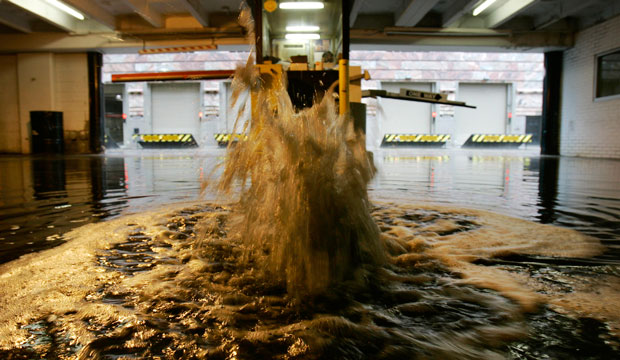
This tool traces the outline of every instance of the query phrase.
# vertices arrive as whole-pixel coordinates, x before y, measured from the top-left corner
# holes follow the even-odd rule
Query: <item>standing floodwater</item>
[[[619,308],[618,258],[612,252],[616,243],[618,199],[594,189],[581,204],[571,207],[563,196],[581,197],[573,182],[567,192],[549,189],[566,169],[558,168],[550,182],[539,176],[539,195],[519,206],[515,195],[531,196],[531,175],[521,174],[523,188],[515,190],[515,168],[501,168],[498,186],[489,175],[468,182],[441,174],[454,166],[456,174],[496,173],[495,166],[513,162],[482,156],[451,162],[449,154],[413,156],[409,154],[380,152],[379,176],[372,180],[375,169],[349,119],[337,116],[329,95],[312,108],[295,114],[278,78],[261,82],[253,67],[240,69],[235,86],[254,89],[259,112],[253,123],[245,126],[249,139],[230,148],[218,185],[240,201],[208,201],[168,205],[169,195],[162,198],[165,209],[145,211],[79,227],[63,235],[62,245],[3,264],[0,269],[0,358],[21,359],[366,359],[613,358],[618,356]],[[498,203],[497,211],[548,222],[562,221],[573,216],[575,226],[582,226],[598,212],[602,231],[596,238],[571,230],[485,211],[461,208],[469,201],[474,208],[492,209]],[[443,202],[444,206],[413,202],[414,197]],[[146,199],[138,194],[121,198],[126,202]],[[368,201],[367,184],[376,197],[385,201]],[[129,170],[123,166],[125,182],[130,190]],[[473,166],[467,170],[457,169],[464,164]],[[91,202],[103,206],[102,198]],[[171,190],[170,183],[158,190]]]
[[[64,235],[65,245],[0,266],[0,358],[189,358],[393,358],[541,358],[612,358],[617,356],[618,304],[618,255],[612,251],[619,240],[617,190],[613,190],[614,162],[577,159],[546,159],[513,155],[471,154],[455,152],[422,153],[400,150],[374,153],[379,174],[371,181],[371,216],[380,229],[381,248],[387,259],[358,286],[336,287],[321,295],[293,302],[281,280],[265,278],[263,265],[248,261],[246,243],[235,234],[238,204],[181,204],[154,212],[142,211],[149,204],[165,204],[199,191],[201,168],[218,160],[209,155],[192,159],[182,154],[125,158],[106,162],[108,184],[93,189],[109,188],[93,201],[85,190],[94,183],[87,173],[79,176],[75,169],[89,169],[99,179],[98,158],[62,159],[68,180],[63,193],[40,191],[39,209],[51,201],[49,215],[41,212],[39,221],[60,226],[61,219],[82,219],[89,209],[119,213],[119,205],[143,212],[85,226]],[[577,228],[598,238],[607,248],[577,232],[462,207],[471,201],[471,207],[486,208],[541,222],[552,222]],[[15,236],[6,230],[1,235],[12,241],[21,231],[38,231],[21,222]],[[182,178],[171,176],[181,168],[188,170]],[[21,194],[20,188],[7,188],[13,194]],[[5,158],[3,164],[13,164],[13,160]],[[426,201],[414,205],[412,198]],[[541,174],[552,166],[556,171]]]

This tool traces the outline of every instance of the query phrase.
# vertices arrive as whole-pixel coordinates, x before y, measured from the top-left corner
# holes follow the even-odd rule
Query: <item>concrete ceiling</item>
[[[620,0],[497,0],[478,16],[472,16],[472,10],[485,0],[350,0],[351,9],[349,13],[352,47],[398,48],[405,47],[475,50],[524,50],[539,51],[571,47],[574,32],[620,14]],[[127,51],[131,49],[170,46],[187,46],[215,44],[221,47],[245,45],[244,33],[236,20],[242,0],[61,0],[86,16],[84,20],[77,19],[52,6],[48,0],[0,0],[0,52],[37,51],[76,51],[91,50],[107,52]],[[281,35],[286,21],[274,20],[272,31]],[[341,0],[324,0],[326,4]],[[316,19],[323,24],[325,19]]]

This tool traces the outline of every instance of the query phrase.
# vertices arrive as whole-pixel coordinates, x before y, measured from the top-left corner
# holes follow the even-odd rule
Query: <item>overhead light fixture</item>
[[[324,8],[324,4],[323,2],[315,1],[304,1],[294,2],[288,1],[290,2],[281,2],[278,6],[282,9],[304,10],[313,9],[322,9]]]
[[[84,20],[85,18],[83,14],[69,6],[57,0],[46,0],[46,2],[60,10],[80,20]]]
[[[290,33],[285,35],[286,40],[315,40],[320,39],[320,34],[316,33]]]
[[[482,12],[495,2],[497,0],[486,0],[474,9],[472,15],[475,16],[479,15]]]
[[[289,32],[315,32],[320,30],[319,26],[286,26],[286,31]]]

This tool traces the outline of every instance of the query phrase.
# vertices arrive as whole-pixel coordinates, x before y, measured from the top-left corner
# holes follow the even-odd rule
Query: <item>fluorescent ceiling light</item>
[[[495,2],[497,0],[486,0],[474,9],[472,14],[475,16],[479,15],[482,12]]]
[[[286,29],[287,32],[315,32],[320,30],[319,26],[287,26]]]
[[[314,9],[321,9],[325,8],[323,2],[313,1],[302,1],[298,2],[281,2],[278,6],[282,9],[293,9],[297,10]]]
[[[313,40],[320,39],[320,35],[316,33],[288,33],[290,34],[286,34],[285,38],[288,40]]]
[[[65,4],[57,0],[46,0],[49,4],[66,13],[80,20],[84,20],[85,18],[81,13]]]

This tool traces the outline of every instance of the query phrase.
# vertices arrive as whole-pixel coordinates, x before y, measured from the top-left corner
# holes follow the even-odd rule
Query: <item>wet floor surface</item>
[[[192,153],[147,153],[125,156],[52,156],[22,157],[0,156],[0,263],[12,260],[26,253],[34,252],[63,243],[63,233],[73,228],[89,223],[117,217],[123,214],[148,210],[170,203],[196,200],[200,197],[202,181],[222,158],[223,152],[217,151],[212,155],[196,155]]]
[[[370,193],[380,198],[410,201],[418,200],[487,210],[536,222],[570,228],[595,237],[602,241],[607,247],[606,253],[596,259],[603,263],[620,264],[620,179],[620,162],[616,160],[527,156],[514,152],[499,153],[487,152],[419,153],[401,150],[397,152],[384,152],[375,158],[379,171],[370,187]]]
[[[582,259],[536,255],[519,255],[483,258],[473,264],[527,275],[539,282],[539,293],[570,294],[578,290],[570,279],[618,279],[620,231],[620,162],[608,160],[538,157],[516,152],[422,152],[400,149],[396,151],[378,151],[374,155],[378,173],[370,183],[369,192],[372,199],[399,204],[424,203],[486,210],[536,222],[574,229],[598,239],[606,246],[604,253],[593,258]],[[7,262],[27,253],[38,251],[64,242],[63,233],[87,223],[109,220],[125,215],[164,207],[168,204],[198,200],[201,195],[201,186],[223,158],[221,149],[208,153],[170,152],[151,152],[102,156],[38,157],[0,157],[0,262]],[[437,312],[429,312],[408,303],[427,304],[419,299],[399,299],[393,304],[386,300],[403,295],[406,282],[382,294],[355,300],[369,305],[362,312],[343,315],[326,304],[325,312],[337,314],[353,322],[371,316],[373,323],[388,332],[398,324],[414,337],[429,332],[449,332],[452,326],[470,324],[476,339],[482,339],[475,324],[505,326],[500,310],[481,302],[465,300],[471,290],[481,299],[496,295],[485,290],[457,287],[464,294],[454,297],[454,287],[439,287],[434,279],[453,277],[445,270],[422,271],[427,278],[412,294],[423,294]],[[604,322],[587,317],[566,316],[544,306],[539,311],[526,314],[529,331],[527,338],[495,346],[495,350],[515,359],[562,358],[612,358],[619,354],[618,345]],[[167,226],[168,232],[153,239],[137,228],[123,241],[98,254],[97,267],[131,278],[166,263],[184,263],[183,257],[164,257],[161,249],[187,246],[193,236],[197,210],[178,213]],[[88,345],[109,356],[137,354],[147,350],[164,354],[164,349],[177,341],[180,349],[191,342],[167,337],[156,321],[140,323],[122,335],[93,320],[92,329],[103,338]],[[1,354],[24,358],[50,351],[60,357],[78,352],[63,336],[66,329],[45,319],[23,326],[31,335],[35,350],[27,347]],[[478,230],[477,225],[466,215],[420,210],[408,212],[400,218],[390,218],[381,227],[389,227],[394,219],[414,225],[421,236],[425,228],[449,220],[455,227],[432,231],[440,238]],[[169,308],[171,296],[146,302],[171,325],[177,317],[182,325],[197,314],[216,322],[228,319],[229,314],[204,313],[177,308],[194,297]],[[130,288],[126,294],[111,285],[89,294],[85,300],[121,306],[133,309],[145,304],[136,301],[141,287]],[[233,346],[276,355],[279,346],[303,354],[304,344],[285,334],[259,346],[242,341]],[[336,338],[335,345],[361,340],[350,348],[340,345],[329,349],[349,359],[361,351],[368,354],[377,351],[361,332],[353,337]],[[220,268],[205,271],[209,284],[229,283]],[[227,248],[205,248],[207,254],[226,266]],[[262,297],[271,289],[244,289],[241,294]],[[252,303],[224,304],[241,308],[237,312],[247,317]],[[135,347],[135,335],[156,334],[142,338],[144,349]],[[283,312],[297,322],[312,315]],[[193,336],[197,329],[181,327],[181,333]],[[398,340],[397,336],[383,338],[385,344]],[[213,193],[207,192],[202,199],[215,199]],[[190,286],[191,294],[205,287]],[[212,334],[221,343],[230,339]],[[498,324],[486,322],[497,317]],[[231,271],[243,267],[230,265]],[[278,317],[277,324],[287,323]],[[201,331],[212,326],[203,325]]]
[[[374,157],[378,172],[368,188],[372,199],[445,204],[488,210],[529,220],[571,228],[600,239],[607,247],[606,253],[593,261],[620,264],[620,162],[613,160],[546,157],[509,152],[476,152],[420,151],[400,149],[376,151]],[[169,203],[198,200],[201,195],[201,184],[211,176],[217,164],[223,161],[224,152],[219,148],[208,152],[149,152],[100,156],[31,157],[0,156],[0,262],[10,261],[24,254],[55,246],[63,242],[63,233],[84,224],[160,207]],[[202,198],[214,199],[212,192]]]

